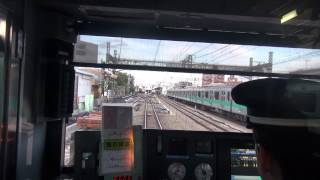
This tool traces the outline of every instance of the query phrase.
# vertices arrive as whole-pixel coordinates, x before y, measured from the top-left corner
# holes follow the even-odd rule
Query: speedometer
[[[177,163],[173,163],[169,165],[168,170],[168,175],[170,179],[171,180],[183,180],[186,174],[186,169],[185,165],[181,164],[183,163],[179,163],[175,162]]]
[[[197,165],[195,169],[195,175],[197,180],[210,180],[213,175],[213,171],[210,165],[211,164],[206,163],[202,163],[198,165]]]

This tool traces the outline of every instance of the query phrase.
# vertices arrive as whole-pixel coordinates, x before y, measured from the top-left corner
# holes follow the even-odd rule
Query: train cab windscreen
[[[103,167],[94,154],[102,150],[124,151],[139,144],[143,146],[131,156],[122,155],[128,159],[135,159],[134,163],[140,163],[143,169],[135,169],[139,174],[125,173],[121,175],[112,175],[113,179],[128,179],[138,177],[161,180],[167,179],[178,180],[187,179],[212,180],[219,179],[242,180],[262,180],[258,172],[258,165],[252,130],[248,121],[248,114],[252,112],[252,122],[258,122],[262,119],[256,116],[271,113],[271,117],[263,118],[272,123],[269,119],[278,116],[279,123],[293,110],[301,110],[305,114],[315,113],[318,109],[316,99],[320,96],[313,90],[298,94],[294,83],[283,88],[283,92],[291,88],[294,90],[284,95],[282,100],[290,102],[290,106],[280,101],[272,107],[264,104],[268,100],[278,100],[280,95],[271,95],[267,93],[268,87],[260,89],[253,87],[249,90],[242,90],[236,91],[247,96],[251,100],[234,99],[233,89],[241,84],[265,79],[267,84],[274,85],[278,82],[269,82],[268,79],[281,80],[289,74],[295,77],[307,75],[320,70],[320,50],[296,48],[286,48],[244,45],[144,39],[80,35],[75,45],[73,62],[75,73],[73,107],[73,113],[66,128],[65,151],[65,166],[74,166],[79,169],[78,173],[83,175],[84,168],[92,169],[84,171],[88,174],[93,173],[92,168],[98,164]],[[131,138],[117,138],[102,140],[109,131],[104,127],[127,127],[128,123],[134,127],[139,126],[142,130],[141,139],[137,142],[131,143]],[[113,164],[111,160],[107,165],[112,170],[125,169],[126,164]],[[110,119],[118,119],[125,116],[126,122],[114,120],[109,122]],[[86,163],[85,167],[76,167],[76,163]],[[291,105],[298,108],[290,109]],[[110,113],[108,108],[114,108]],[[280,131],[275,133],[280,136]],[[101,141],[102,145],[96,144]],[[104,173],[99,170],[100,175]]]
[[[88,180],[290,180],[320,180],[320,0],[103,0],[0,0],[0,179],[24,180],[53,179]]]

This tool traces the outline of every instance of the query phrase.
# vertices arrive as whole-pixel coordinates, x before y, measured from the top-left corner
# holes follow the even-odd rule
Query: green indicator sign
[[[104,150],[121,150],[130,149],[130,147],[131,143],[129,138],[125,139],[105,139],[103,144]]]

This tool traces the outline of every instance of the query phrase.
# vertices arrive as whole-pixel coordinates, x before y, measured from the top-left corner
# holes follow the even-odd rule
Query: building
[[[216,83],[225,83],[225,75],[208,74],[203,74],[202,79],[202,86],[209,86]]]
[[[95,104],[96,105],[97,105],[98,101],[101,97],[103,89],[102,90],[103,82],[102,76],[103,72],[99,69],[91,68],[75,68],[76,73],[75,74],[75,78],[74,99],[74,109],[77,110],[81,111],[86,110],[91,110]]]
[[[184,88],[192,86],[192,83],[187,81],[181,81],[177,83],[174,85],[174,88]]]
[[[83,41],[80,40],[79,35],[78,38],[77,42],[74,47],[74,62],[78,62],[93,63],[98,63],[98,45],[96,44]]]

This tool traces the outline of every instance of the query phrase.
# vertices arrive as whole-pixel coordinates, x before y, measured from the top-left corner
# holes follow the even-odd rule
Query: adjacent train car
[[[237,119],[244,120],[247,113],[246,107],[235,103],[231,96],[231,89],[235,86],[229,85],[216,85],[218,86],[202,87],[193,88],[177,89],[172,89],[167,91],[167,95],[168,97],[177,99],[205,107],[206,108],[225,115],[233,117]]]

